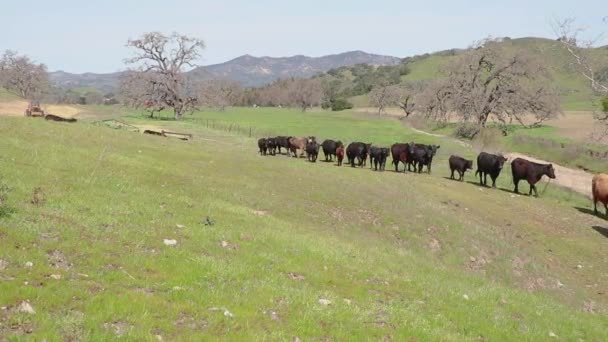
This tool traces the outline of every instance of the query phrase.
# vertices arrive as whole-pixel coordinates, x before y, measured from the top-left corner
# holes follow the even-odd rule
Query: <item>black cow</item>
[[[287,151],[288,154],[289,152],[289,146],[290,148],[289,142],[289,138],[291,138],[292,137],[284,136],[279,136],[275,137],[275,144],[279,154],[282,154],[281,149],[281,148],[285,148]]]
[[[77,119],[73,118],[65,118],[52,114],[48,114],[44,116],[45,120],[49,120],[61,122],[67,122],[72,123],[77,121]]]
[[[427,171],[430,175],[431,171],[431,167],[433,158],[440,147],[439,145],[432,145],[414,144],[411,148],[411,157],[412,163],[414,167],[415,172],[417,167],[419,173],[421,173],[424,166],[427,166]]]
[[[370,169],[373,168],[377,171],[379,168],[382,172],[385,168],[386,160],[389,154],[389,149],[382,147],[371,147],[369,155],[370,159]]]
[[[319,150],[319,145],[316,140],[315,140],[310,139],[307,143],[305,149],[307,156],[308,160],[311,162],[316,162],[318,156]]]
[[[512,173],[515,193],[519,193],[518,187],[519,180],[526,179],[530,185],[529,196],[534,192],[536,198],[538,195],[535,184],[545,175],[552,179],[556,178],[552,164],[541,164],[533,162],[520,158],[516,158],[511,163]]]
[[[479,173],[480,181],[480,185],[487,186],[487,175],[489,174],[492,180],[492,187],[495,188],[496,186],[496,180],[500,173],[507,159],[501,155],[497,155],[481,152],[477,158],[477,170],[475,174],[477,176]]]
[[[395,167],[395,172],[398,172],[400,162],[404,163],[404,168],[407,164],[409,170],[411,165],[412,159],[411,159],[413,152],[413,148],[414,144],[413,142],[408,144],[406,143],[396,143],[391,146],[391,153],[393,161],[392,162]],[[404,170],[405,173],[405,167]]]
[[[336,151],[338,147],[343,146],[342,142],[338,140],[338,141],[328,139],[324,141],[323,140],[322,146],[323,152],[325,156],[325,161],[328,162],[332,161],[334,156],[336,156]]]
[[[349,144],[346,150],[347,157],[351,167],[355,167],[355,158],[357,161],[359,167],[363,166],[367,159],[367,158],[371,144],[367,144],[360,142],[354,142]]]
[[[258,141],[259,152],[260,154],[265,156],[267,153],[267,139],[265,138],[260,138]]]
[[[473,166],[473,160],[468,160],[458,156],[452,155],[449,159],[449,164],[451,172],[450,179],[455,179],[454,175],[454,171],[457,171],[459,174],[459,181],[463,181],[466,170],[472,170]]]
[[[274,156],[276,153],[276,149],[277,145],[276,142],[276,138],[272,137],[270,137],[266,139],[267,145],[267,149],[269,154]]]

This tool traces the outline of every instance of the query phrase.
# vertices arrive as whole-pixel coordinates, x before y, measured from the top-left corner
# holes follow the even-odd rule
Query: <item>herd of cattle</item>
[[[440,146],[412,143],[395,143],[389,148],[372,146],[372,143],[354,142],[350,143],[345,150],[343,142],[328,139],[319,144],[314,136],[302,137],[278,136],[258,139],[258,146],[260,155],[272,155],[281,154],[283,147],[287,154],[295,157],[306,155],[310,162],[316,162],[320,149],[322,149],[325,157],[325,161],[330,162],[336,157],[337,166],[341,166],[345,156],[346,156],[351,167],[359,167],[366,166],[368,157],[370,162],[370,168],[377,170],[384,170],[388,156],[391,155],[395,172],[399,172],[399,166],[401,162],[406,170],[421,173],[425,165],[429,174],[433,159]],[[530,186],[529,195],[539,196],[535,184],[545,175],[552,179],[556,177],[552,164],[540,164],[516,157],[511,163],[514,189],[515,194],[519,192],[518,185],[520,180],[526,180]],[[492,181],[492,187],[496,187],[496,181],[502,170],[507,159],[503,156],[481,152],[477,158],[477,164],[476,177],[478,174],[480,184],[486,186],[488,174]],[[451,172],[450,179],[455,179],[454,172],[458,172],[458,181],[463,181],[465,172],[473,169],[473,161],[453,155],[449,159],[449,165]]]

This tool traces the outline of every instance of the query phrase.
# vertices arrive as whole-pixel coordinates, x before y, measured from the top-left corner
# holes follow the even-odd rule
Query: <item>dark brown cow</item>
[[[536,198],[538,195],[535,184],[545,175],[552,179],[556,178],[552,164],[541,164],[533,162],[520,158],[516,158],[511,163],[513,179],[515,193],[519,193],[518,188],[519,180],[526,179],[530,185],[529,196],[534,192]]]
[[[342,145],[336,149],[337,162],[337,166],[341,166],[344,158],[345,153],[344,146]]]

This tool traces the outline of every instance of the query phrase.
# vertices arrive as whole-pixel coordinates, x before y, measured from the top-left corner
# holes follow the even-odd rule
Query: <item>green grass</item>
[[[117,326],[127,340],[154,340],[157,334],[168,340],[228,339],[233,340],[289,340],[297,336],[302,339],[377,340],[387,337],[397,340],[551,340],[550,332],[565,340],[604,340],[608,299],[601,293],[607,284],[606,239],[590,227],[603,222],[573,208],[589,206],[586,198],[550,185],[541,199],[512,196],[508,193],[444,179],[447,174],[446,160],[451,152],[471,157],[474,153],[448,141],[415,134],[396,121],[346,113],[304,113],[260,108],[198,113],[181,121],[151,121],[131,113],[125,120],[192,132],[196,138],[189,142],[144,135],[81,123],[70,125],[23,118],[0,118],[0,171],[3,182],[12,188],[5,205],[16,210],[12,215],[0,218],[0,258],[9,264],[0,273],[0,305],[10,307],[0,312],[0,337],[34,340],[112,340]],[[384,144],[412,139],[442,144],[431,175],[372,171],[281,157],[259,157],[254,138],[206,128],[208,118],[277,133],[368,141]],[[56,249],[72,266],[54,269],[48,258]],[[17,313],[12,306],[29,299],[37,314]],[[45,204],[32,205],[32,191],[37,187],[43,188]],[[211,227],[199,223],[206,215],[217,222]],[[584,304],[594,302],[595,314],[583,312]],[[499,187],[510,188],[509,176],[501,176]],[[163,239],[177,239],[177,247],[163,246]],[[234,317],[209,309],[226,307]],[[303,280],[290,279],[289,273],[303,275]],[[318,303],[321,298],[332,301],[327,307]],[[49,279],[50,274],[61,274],[60,280]],[[23,267],[30,260],[33,268]]]

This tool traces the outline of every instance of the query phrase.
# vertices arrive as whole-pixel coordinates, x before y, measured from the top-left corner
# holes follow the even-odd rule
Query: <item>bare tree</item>
[[[141,38],[128,41],[127,46],[136,49],[135,56],[126,60],[126,64],[136,66],[133,71],[150,82],[154,83],[152,87],[161,95],[157,98],[164,107],[173,109],[175,118],[180,119],[185,113],[194,109],[197,103],[197,98],[192,95],[193,90],[189,88],[184,72],[186,68],[195,68],[195,62],[200,56],[200,52],[205,46],[202,40],[174,33],[168,36],[157,32],[145,33]]]
[[[421,84],[417,83],[405,83],[405,84],[390,86],[393,88],[390,93],[394,93],[393,98],[395,104],[404,111],[405,117],[409,117],[414,111],[416,107],[415,100],[416,96],[420,94],[422,90]]]
[[[588,40],[582,39],[580,35],[584,32],[584,29],[574,27],[575,21],[572,17],[560,21],[556,21],[554,28],[555,32],[559,36],[558,40],[573,58],[575,68],[589,83],[593,91],[602,95],[608,95],[608,84],[601,81],[598,73],[596,69],[596,65],[588,53],[590,48],[592,48],[596,40]],[[608,17],[603,20],[608,20]]]
[[[370,102],[373,106],[378,108],[378,115],[382,114],[387,106],[395,102],[396,96],[397,98],[396,88],[384,84],[380,84],[372,88],[369,94],[369,98]]]
[[[24,55],[20,55],[13,51],[6,50],[0,60],[0,85],[11,93],[27,100],[39,100],[49,86],[49,81],[47,69],[44,64],[38,64],[34,62],[28,57]]]
[[[322,99],[322,89],[320,81],[317,79],[294,79],[289,82],[288,98],[289,103],[291,106],[300,108],[303,112],[312,107],[321,103]]]
[[[149,113],[150,118],[154,117],[154,114],[163,111],[167,106],[163,98],[166,94],[165,89],[160,84],[161,76],[155,73],[149,72],[133,72],[126,73],[122,78],[120,85],[120,97],[123,104],[130,107],[138,109],[142,109]]]
[[[550,87],[550,74],[541,62],[522,51],[509,51],[493,40],[485,40],[460,56],[456,57],[447,67],[447,77],[436,86],[431,88],[430,93],[426,95],[426,106],[433,114],[446,115],[453,112],[463,121],[476,123],[480,128],[485,126],[491,115],[501,122],[505,122],[531,115],[537,119],[536,124],[555,116],[561,112],[557,91]]]
[[[219,79],[217,80],[212,80],[204,83],[200,88],[199,102],[204,105],[218,108],[222,111],[224,111],[226,107],[236,105],[241,99],[243,95],[243,90],[241,86],[238,82],[224,79]]]

